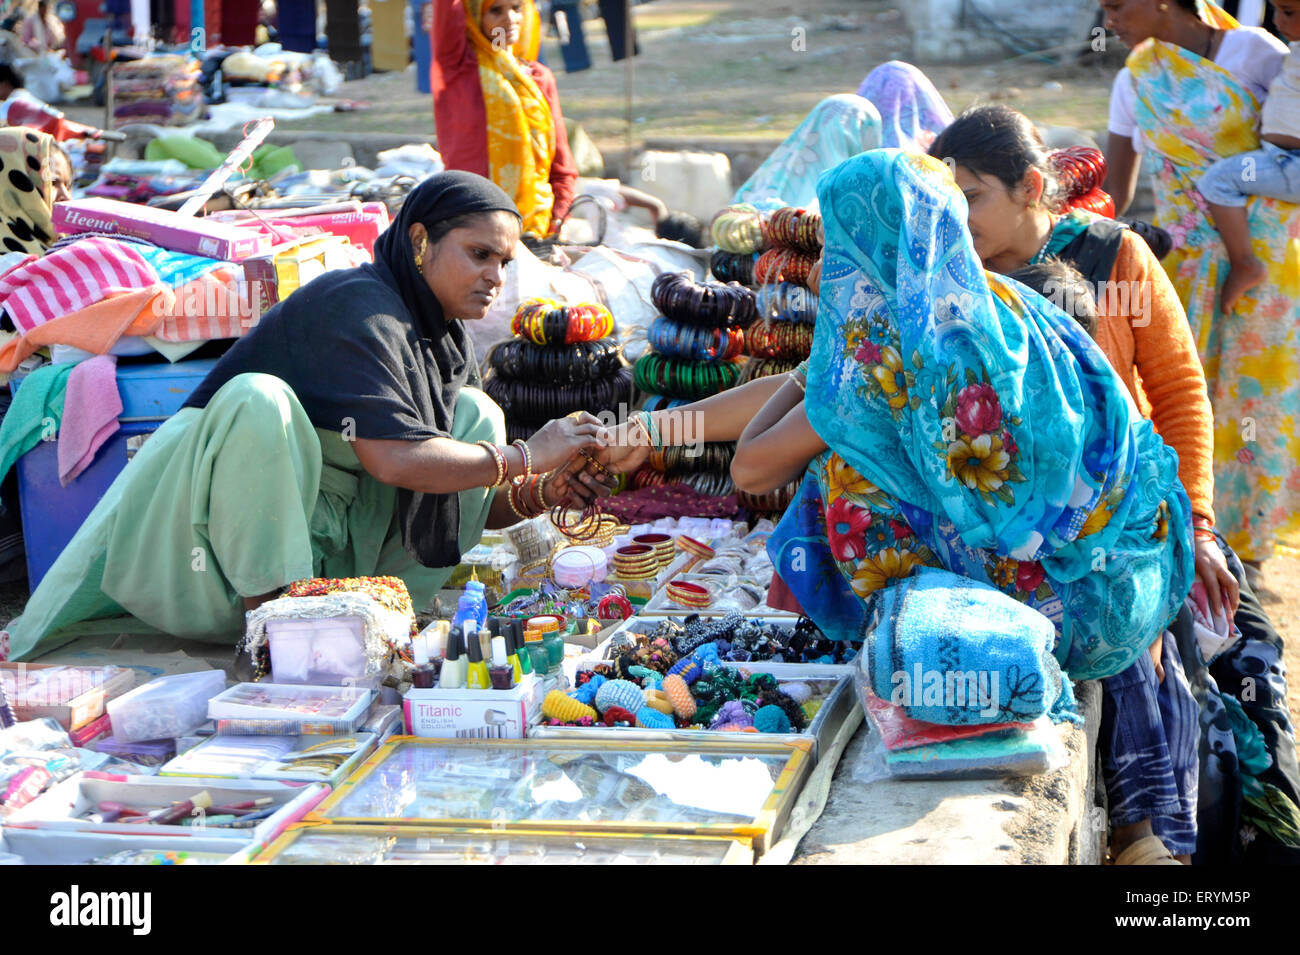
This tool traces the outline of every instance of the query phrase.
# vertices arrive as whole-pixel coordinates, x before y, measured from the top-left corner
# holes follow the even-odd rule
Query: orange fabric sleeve
[[[1137,388],[1151,404],[1151,419],[1160,435],[1179,455],[1179,475],[1190,499],[1193,512],[1213,520],[1214,477],[1213,473],[1214,425],[1205,376],[1181,301],[1168,276],[1143,239],[1131,232],[1126,234],[1111,276],[1113,283],[1129,283],[1129,325],[1134,343],[1133,362],[1138,377]]]

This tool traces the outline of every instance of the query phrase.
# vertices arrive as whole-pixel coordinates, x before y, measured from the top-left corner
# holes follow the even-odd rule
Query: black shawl
[[[464,213],[506,211],[518,215],[513,201],[495,184],[474,174],[456,171],[431,176],[412,191],[391,226],[374,244],[375,264],[323,274],[268,311],[250,333],[236,343],[190,397],[186,406],[203,407],[223,384],[241,373],[258,372],[277,376],[290,386],[315,427],[368,439],[420,440],[450,436],[457,397],[462,386],[480,384],[472,343],[460,321],[448,319],[416,265],[408,230],[416,221],[427,226]],[[427,494],[398,489],[398,510],[405,549],[425,567],[446,567],[460,562],[458,494]]]

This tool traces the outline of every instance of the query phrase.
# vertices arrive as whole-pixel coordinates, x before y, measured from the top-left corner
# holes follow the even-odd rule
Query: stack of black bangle
[[[789,372],[809,356],[818,300],[807,284],[812,267],[821,251],[821,221],[819,216],[801,209],[782,208],[763,222],[763,234],[768,247],[756,264],[758,319],[746,328],[746,353],[749,357],[743,381]]]
[[[490,372],[485,377],[483,390],[500,405],[505,417],[508,440],[527,439],[549,421],[581,410],[600,415],[603,411],[618,417],[620,406],[631,406],[633,370],[626,363],[616,334],[594,337],[609,328],[608,312],[602,325],[600,321],[570,322],[568,312],[594,313],[594,307],[554,308],[540,309],[537,303],[523,303],[515,323],[518,335],[495,346],[486,357]]]

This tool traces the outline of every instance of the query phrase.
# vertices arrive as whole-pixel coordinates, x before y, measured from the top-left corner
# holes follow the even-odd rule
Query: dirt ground
[[[909,40],[899,3],[877,0],[657,0],[634,8],[641,53],[631,65],[612,63],[600,21],[587,21],[586,34],[594,68],[578,74],[564,73],[557,40],[547,36],[543,53],[556,74],[566,118],[581,125],[601,150],[617,149],[659,137],[784,137],[819,99],[832,93],[853,91],[870,68],[890,58],[909,59]],[[1045,63],[1028,56],[963,66],[923,66],[956,112],[978,101],[1002,100],[1024,111],[1042,125],[1074,125],[1099,134],[1104,130],[1109,89],[1125,51],[1113,42],[1109,53],[1068,56],[1066,63]],[[413,67],[402,73],[379,74],[342,85],[334,101],[351,100],[356,109],[282,124],[341,134],[379,132],[427,136],[433,132],[431,98],[415,91]],[[1300,712],[1300,541],[1291,541],[1267,567],[1267,587],[1260,595],[1288,646],[1292,712]],[[21,584],[0,587],[0,620],[21,609],[25,592]],[[67,110],[73,117],[96,123],[103,112],[73,107]],[[791,42],[796,30],[803,30],[802,50]]]

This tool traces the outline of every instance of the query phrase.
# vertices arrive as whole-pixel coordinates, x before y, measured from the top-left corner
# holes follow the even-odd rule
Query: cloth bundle
[[[163,55],[114,65],[112,72],[115,99],[114,122],[116,127],[139,122],[176,126],[189,124],[200,118],[205,103],[201,87],[200,63],[179,55]]]
[[[935,568],[921,568],[913,575],[876,592],[868,609],[863,665],[869,668],[870,685],[878,697],[901,706],[909,718],[946,725],[1030,722],[1050,712],[1074,710],[1073,692],[1052,653],[1056,638],[1054,625],[1043,615],[986,584]]]
[[[58,245],[41,258],[30,258],[0,277],[0,301],[21,335],[0,346],[0,372],[12,372],[20,362],[44,345],[68,345],[99,354],[107,353],[123,335],[152,336],[164,342],[181,343],[242,336],[254,322],[253,304],[239,268],[218,260],[165,250],[148,244],[109,237],[91,235]]]

